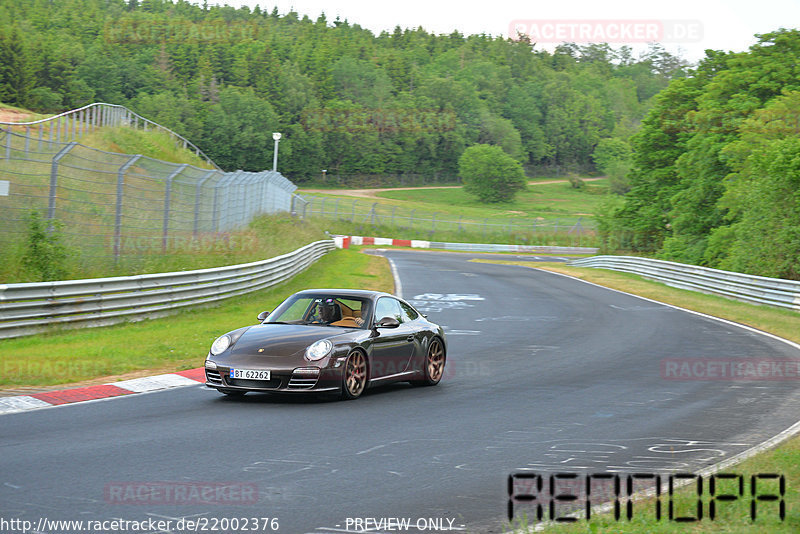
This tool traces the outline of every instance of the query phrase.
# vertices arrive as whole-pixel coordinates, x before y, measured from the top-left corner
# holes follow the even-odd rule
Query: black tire
[[[358,398],[366,388],[368,383],[368,368],[366,356],[360,350],[354,350],[348,356],[342,372],[342,393],[341,395],[344,400],[350,400]]]
[[[439,338],[433,337],[430,342],[423,365],[424,378],[419,385],[432,386],[437,385],[440,381],[443,375],[446,361],[444,346]]]

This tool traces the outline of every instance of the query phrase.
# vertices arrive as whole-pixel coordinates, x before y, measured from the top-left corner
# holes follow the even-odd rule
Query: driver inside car
[[[335,299],[328,298],[323,300],[318,303],[317,309],[319,316],[319,323],[326,324],[333,326],[359,327],[363,324],[363,320],[359,317],[350,317],[352,316],[342,317],[341,307],[336,303]]]

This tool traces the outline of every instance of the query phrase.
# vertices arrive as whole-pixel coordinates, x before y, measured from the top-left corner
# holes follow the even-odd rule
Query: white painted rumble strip
[[[106,385],[111,385],[137,393],[152,391],[169,388],[196,385],[199,383],[189,378],[175,374],[164,374],[109,383]]]
[[[4,397],[0,398],[0,414],[5,414],[51,406],[50,403],[25,395],[19,395],[21,396]]]

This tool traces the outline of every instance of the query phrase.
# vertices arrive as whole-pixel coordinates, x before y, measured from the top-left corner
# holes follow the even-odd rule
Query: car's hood
[[[358,330],[334,327],[303,325],[277,324],[260,324],[246,330],[230,350],[230,355],[244,354],[271,357],[287,357],[304,350],[314,342],[321,339],[347,335]]]

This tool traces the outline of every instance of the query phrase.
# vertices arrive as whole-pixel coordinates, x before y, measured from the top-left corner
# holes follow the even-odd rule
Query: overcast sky
[[[770,32],[781,27],[800,28],[800,0],[668,0],[661,2],[649,2],[641,0],[464,0],[457,2],[430,0],[403,0],[387,2],[368,0],[208,0],[210,4],[247,5],[253,7],[257,4],[270,11],[276,6],[282,15],[292,10],[315,19],[324,12],[330,22],[339,17],[378,33],[383,30],[391,31],[394,27],[413,28],[420,26],[433,33],[449,33],[456,29],[465,34],[483,33],[508,37],[512,21],[536,22],[535,31],[554,31],[545,25],[549,22],[593,21],[590,32],[613,32],[617,29],[614,22],[647,21],[664,21],[669,24],[680,21],[676,32],[687,27],[690,33],[685,39],[664,38],[662,44],[673,53],[679,53],[692,62],[703,57],[706,48],[739,51],[745,50],[755,42],[753,34]],[[556,45],[549,43],[540,46],[549,49]],[[632,43],[637,50],[645,47]]]

